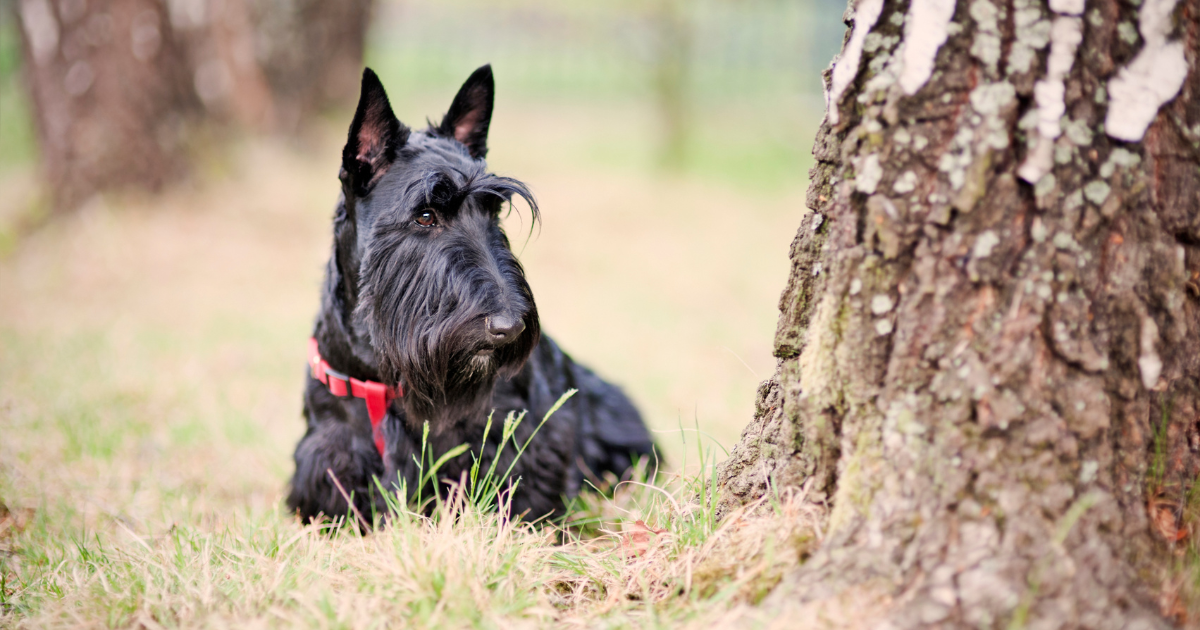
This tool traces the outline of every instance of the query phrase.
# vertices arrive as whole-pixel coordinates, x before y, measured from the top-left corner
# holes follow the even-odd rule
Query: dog
[[[499,220],[503,204],[519,196],[528,203],[534,223],[541,217],[532,193],[522,182],[488,173],[485,161],[495,82],[489,64],[468,77],[440,123],[415,132],[396,119],[380,79],[368,68],[363,71],[360,98],[342,154],[341,190],[333,222],[333,242],[310,346],[303,410],[308,429],[295,449],[295,470],[286,504],[306,522],[346,515],[351,508],[360,515],[386,512],[381,489],[407,491],[412,499],[432,461],[465,443],[469,450],[447,460],[429,490],[445,494],[450,482],[459,482],[478,457],[484,469],[510,470],[514,486],[507,504],[512,514],[534,519],[563,515],[565,500],[578,495],[586,479],[596,483],[607,474],[626,476],[638,458],[654,454],[654,444],[636,407],[620,389],[574,361],[541,329],[534,297]],[[530,417],[517,425],[512,441],[529,446],[518,459],[513,443],[501,449],[503,417],[525,410]],[[579,390],[538,429],[549,409],[570,389]]]

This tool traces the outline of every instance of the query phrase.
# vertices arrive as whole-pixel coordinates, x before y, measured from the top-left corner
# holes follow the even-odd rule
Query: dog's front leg
[[[375,514],[383,512],[384,506],[373,479],[382,472],[382,462],[371,439],[352,428],[348,423],[331,418],[317,422],[310,422],[310,429],[297,446],[295,454],[296,469],[287,503],[289,508],[297,512],[305,522],[327,518],[347,517],[351,520],[359,520],[362,528],[370,524]],[[357,514],[350,510],[347,497],[352,498]]]

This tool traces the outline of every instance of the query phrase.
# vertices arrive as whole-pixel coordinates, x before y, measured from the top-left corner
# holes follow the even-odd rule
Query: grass
[[[212,517],[198,512],[163,529],[144,531],[118,517],[94,530],[66,502],[41,507],[18,535],[6,537],[2,619],[27,627],[79,627],[253,625],[366,628],[384,625],[424,628],[536,626],[567,623],[644,626],[694,620],[725,611],[730,603],[755,601],[811,548],[819,517],[797,499],[780,504],[780,518],[736,516],[720,528],[703,517],[703,506],[681,504],[670,493],[620,492],[614,500],[594,503],[593,509],[636,511],[644,518],[599,538],[558,543],[556,529],[513,522],[475,508],[460,488],[429,517],[394,509],[389,527],[364,537],[353,527],[302,526],[278,509],[247,510]]]
[[[152,416],[153,396],[145,392],[108,394],[114,383],[101,383],[60,401],[59,420],[83,412],[74,406],[104,404],[69,428],[59,424],[61,457],[71,470],[30,470],[6,456],[0,495],[35,507],[0,515],[0,619],[20,627],[76,627],[273,625],[360,628],[397,624],[417,628],[540,626],[567,622],[646,625],[675,623],[721,613],[732,603],[755,601],[807,552],[819,531],[820,513],[797,497],[771,497],[774,513],[750,519],[745,512],[719,525],[714,519],[713,450],[698,441],[699,473],[670,476],[662,488],[639,482],[622,484],[610,500],[595,494],[580,496],[563,526],[534,526],[501,518],[492,507],[505,499],[503,476],[488,470],[477,483],[457,489],[429,515],[393,501],[388,526],[367,537],[341,523],[305,526],[279,508],[279,496],[254,502],[249,496],[223,497],[231,478],[171,484],[172,474],[201,473],[184,465],[152,474],[119,475],[124,464],[113,456],[140,449],[155,431],[147,422],[130,425],[122,419]],[[64,347],[64,356],[98,359],[96,338],[83,338]],[[26,474],[83,473],[72,488]],[[86,477],[113,478],[118,471],[120,488],[87,487]],[[6,427],[35,447],[47,447],[18,422]],[[7,339],[6,347],[24,350],[19,340]],[[195,438],[175,445],[182,454]],[[85,359],[79,374],[97,367]]]
[[[802,216],[802,185],[768,191],[685,172],[667,177],[593,157],[620,143],[641,156],[652,153],[640,132],[651,123],[634,107],[605,118],[590,106],[549,106],[500,100],[492,133],[492,168],[533,185],[546,218],[531,235],[519,212],[507,219],[549,332],[574,355],[625,387],[645,414],[673,469],[653,487],[624,483],[610,500],[590,494],[576,500],[568,523],[535,527],[505,521],[469,501],[461,511],[443,505],[427,518],[397,507],[391,526],[371,536],[302,526],[280,508],[295,444],[304,428],[298,412],[305,345],[326,255],[340,128],[320,129],[293,141],[250,140],[211,156],[195,177],[160,196],[108,195],[26,233],[0,255],[0,591],[0,627],[240,626],[378,627],[645,626],[707,623],[759,598],[808,552],[823,515],[791,496],[778,497],[720,524],[712,516],[713,464],[750,418],[755,385],[774,369],[770,349],[778,293],[787,272],[786,248]],[[26,165],[0,169],[0,191],[30,179]],[[397,110],[414,120],[424,103],[396,98]],[[1,212],[19,212],[19,198],[6,191]]]

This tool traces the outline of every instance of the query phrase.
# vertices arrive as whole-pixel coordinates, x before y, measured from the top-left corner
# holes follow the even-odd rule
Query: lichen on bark
[[[1127,1],[1057,2],[966,0],[958,3],[926,83],[901,82],[914,13],[931,22],[929,0],[885,3],[866,34],[854,74],[818,133],[806,214],[791,248],[791,277],[781,297],[774,376],[760,386],[754,417],[721,472],[723,511],[777,488],[809,484],[810,496],[831,508],[824,543],[806,564],[785,579],[763,603],[771,610],[801,607],[866,588],[890,601],[886,617],[894,627],[1027,625],[1041,627],[1157,627],[1182,614],[1167,580],[1171,558],[1185,549],[1197,527],[1186,501],[1200,471],[1200,30],[1200,0],[1178,0],[1169,29],[1151,45],[1182,45],[1189,70],[1176,96],[1161,106],[1140,142],[1105,134],[1109,87],[1142,51],[1118,25],[1138,22],[1139,6]]]

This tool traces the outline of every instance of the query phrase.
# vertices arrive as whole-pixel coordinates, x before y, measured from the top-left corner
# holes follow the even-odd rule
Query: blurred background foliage
[[[58,210],[77,206],[97,191],[131,186],[154,189],[193,171],[189,168],[211,143],[211,131],[300,134],[314,114],[343,119],[356,94],[357,66],[362,52],[393,93],[414,104],[452,92],[470,70],[487,61],[496,68],[502,100],[587,107],[598,116],[633,109],[650,116],[650,127],[589,148],[587,155],[570,156],[625,168],[685,171],[752,186],[785,187],[806,169],[813,117],[821,114],[819,74],[841,44],[842,28],[836,28],[843,5],[837,0],[558,0],[357,0],[333,3],[301,0],[0,0],[0,170],[31,164],[40,154],[42,178],[50,184],[43,202]],[[98,41],[121,29],[124,14],[139,59],[151,62],[116,68]],[[22,60],[40,45],[35,33],[42,13],[58,21],[51,38],[63,52],[43,62]],[[103,141],[89,144],[88,116],[103,118],[108,127],[127,117],[129,130],[104,132]],[[92,161],[122,166],[98,174],[95,166],[78,167],[88,149],[103,157]],[[131,71],[165,74],[168,87],[135,82]],[[129,157],[154,151],[163,158],[144,165]]]
[[[599,148],[613,162],[641,168],[664,166],[740,182],[778,186],[795,181],[811,151],[805,124],[821,108],[819,75],[841,43],[841,29],[816,26],[837,23],[842,3],[828,0],[614,0],[610,2],[515,0],[450,0],[446,2],[399,2],[383,4],[373,27],[368,59],[388,84],[409,92],[450,91],[481,58],[491,60],[503,79],[503,92],[531,99],[598,104],[640,103],[653,111],[655,129],[622,150],[614,146]]]
[[[9,169],[16,166],[32,163],[35,155],[35,137],[27,101],[21,91],[20,70],[21,56],[15,22],[15,14],[8,2],[4,2],[0,11],[0,169]]]

